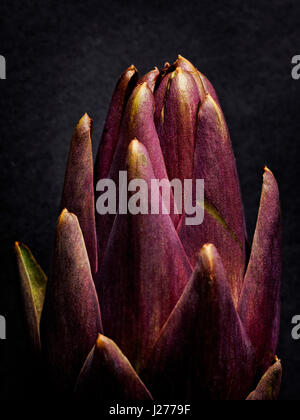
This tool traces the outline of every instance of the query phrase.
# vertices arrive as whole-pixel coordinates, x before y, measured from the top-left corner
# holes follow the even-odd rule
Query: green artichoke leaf
[[[32,342],[34,346],[40,347],[40,341],[39,334],[41,314],[42,312],[45,295],[47,281],[47,277],[30,250],[27,246],[19,242],[15,242],[15,249],[21,284],[21,289],[29,332]]]

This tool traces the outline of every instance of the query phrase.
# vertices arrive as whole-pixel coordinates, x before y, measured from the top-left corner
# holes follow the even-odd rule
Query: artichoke
[[[239,182],[229,134],[217,95],[209,80],[180,55],[173,65],[166,63],[161,72],[156,68],[140,78],[135,67],[131,66],[121,75],[112,97],[94,169],[91,140],[93,123],[87,113],[81,118],[74,131],[67,166],[53,256],[52,271],[49,282],[27,246],[20,243],[15,245],[28,328],[33,351],[40,358],[54,388],[60,393],[96,398],[100,401],[157,399],[165,401],[204,399],[213,400],[272,400],[278,397],[282,373],[281,364],[275,354],[279,333],[281,266],[281,219],[278,188],[274,175],[267,167],[264,171],[260,205],[252,247],[249,253]],[[204,220],[199,226],[187,223],[187,214],[176,211],[176,202],[171,190],[169,215],[163,211],[164,197],[160,193],[158,214],[147,213],[129,214],[120,206],[116,214],[97,212],[98,180],[110,179],[117,185],[120,171],[126,171],[129,180],[142,179],[151,190],[151,180],[168,180],[205,179]],[[119,203],[120,187],[116,186],[116,198]]]

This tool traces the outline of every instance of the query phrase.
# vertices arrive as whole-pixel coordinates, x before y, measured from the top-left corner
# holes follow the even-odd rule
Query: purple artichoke
[[[111,102],[94,168],[91,143],[92,121],[87,114],[82,117],[74,131],[67,167],[54,249],[52,271],[49,281],[27,247],[17,242],[16,251],[27,322],[33,349],[40,357],[56,390],[84,397],[94,396],[101,401],[158,399],[162,400],[227,399],[272,400],[278,397],[281,379],[281,364],[275,355],[279,332],[281,265],[281,219],[278,186],[271,171],[265,167],[259,212],[250,256],[246,256],[247,238],[239,182],[228,130],[217,96],[210,82],[188,61],[180,56],[174,64],[166,64],[161,71],[154,69],[140,79],[134,66],[129,67],[120,77]],[[147,213],[129,214],[120,210],[114,213],[100,214],[95,210],[99,193],[98,181],[105,178],[117,184],[120,171],[126,171],[129,180],[141,179],[152,192],[152,180],[205,180],[204,221],[199,225],[188,225],[186,212],[179,214],[174,193],[170,192],[170,214],[164,213],[165,200],[161,192],[157,204],[160,210],[157,214]],[[120,187],[116,187],[116,200],[119,205]],[[194,197],[194,205],[200,206]]]

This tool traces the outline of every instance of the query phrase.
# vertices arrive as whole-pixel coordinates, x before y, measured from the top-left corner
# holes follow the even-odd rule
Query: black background
[[[25,396],[30,390],[30,371],[18,284],[14,267],[13,244],[15,240],[21,240],[28,244],[43,267],[48,272],[58,208],[63,184],[65,164],[73,128],[85,111],[94,119],[94,150],[98,143],[112,92],[118,76],[129,65],[134,63],[142,74],[155,66],[161,67],[165,61],[174,61],[179,53],[193,62],[213,83],[219,96],[229,127],[237,161],[250,239],[255,226],[261,186],[263,168],[266,163],[276,176],[280,186],[284,226],[284,260],[281,333],[278,353],[285,369],[280,399],[300,399],[300,344],[291,338],[291,317],[300,312],[300,288],[299,271],[300,265],[299,178],[300,82],[291,78],[291,57],[300,53],[300,4],[298,0],[248,1],[120,1],[46,2],[41,1],[2,1],[0,8],[0,54],[5,56],[7,61],[7,80],[0,80],[0,206],[1,210],[0,239],[1,253],[0,314],[5,316],[7,321],[7,341],[0,341],[0,398]]]

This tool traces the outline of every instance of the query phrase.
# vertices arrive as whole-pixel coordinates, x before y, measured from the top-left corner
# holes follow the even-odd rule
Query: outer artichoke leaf
[[[77,217],[65,209],[59,218],[53,257],[52,274],[48,281],[41,321],[41,337],[43,353],[49,369],[53,384],[58,391],[72,391],[80,370],[87,355],[93,346],[98,335],[102,330],[101,314],[98,300],[91,272],[90,265],[84,241]]]
[[[151,384],[151,390],[155,399],[191,400],[196,399],[220,400],[235,399],[245,399],[249,389],[253,384],[255,372],[255,360],[252,346],[244,330],[234,306],[222,263],[215,247],[209,244],[202,247],[195,270],[178,303],[163,328],[142,376],[146,384]]]
[[[281,363],[278,359],[267,371],[263,376],[256,388],[247,398],[247,400],[277,400],[279,395],[282,376],[282,367]]]
[[[94,186],[93,167],[93,162],[91,136],[93,122],[86,113],[80,120],[75,129],[72,139],[68,160],[62,197],[61,204],[61,210],[67,208],[77,216],[82,230],[88,254],[93,275],[98,271],[98,254],[95,217]]]
[[[274,176],[270,170],[266,168],[264,173],[261,197],[256,228],[254,236],[250,258],[246,274],[238,310],[242,321],[255,349],[261,370],[261,374],[266,371],[273,359],[275,354],[278,340],[280,320],[280,299],[281,277],[281,262],[282,258],[281,241],[281,216],[278,187]]]
[[[33,347],[39,351],[40,349],[40,321],[45,295],[47,281],[47,277],[40,266],[35,259],[29,248],[22,243],[16,242],[15,245],[15,249],[21,284],[21,289],[24,305],[25,312],[29,333]]]
[[[151,214],[150,208],[147,214],[139,214],[117,215],[114,224],[96,284],[102,309],[103,323],[106,334],[113,339],[127,356],[135,368],[139,372],[157,337],[161,328],[179,299],[191,273],[191,267],[180,242],[169,214]],[[128,151],[128,172],[129,180],[140,178],[147,182],[150,197],[151,191],[151,180],[155,178],[149,155],[145,147],[135,139],[130,144]],[[159,196],[159,206],[162,206],[161,194]]]
[[[128,360],[114,342],[108,338],[99,334],[95,345],[88,356],[80,373],[75,390],[75,394],[81,398],[96,398],[97,402],[118,401],[151,400],[151,395],[133,368]]]

